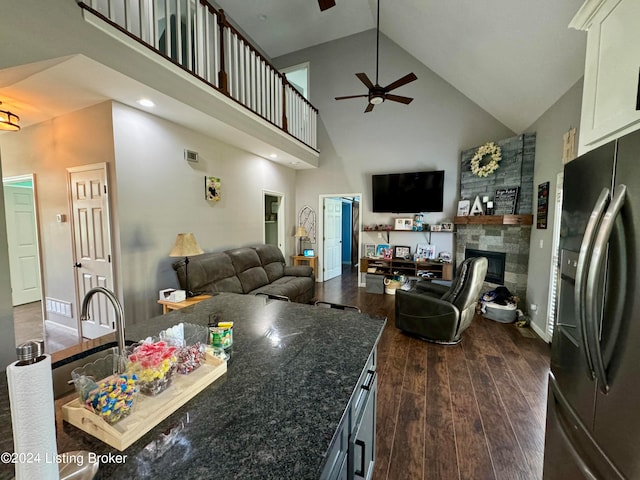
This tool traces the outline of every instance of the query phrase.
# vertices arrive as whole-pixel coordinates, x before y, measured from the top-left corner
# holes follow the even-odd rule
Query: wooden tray
[[[203,364],[197,369],[187,375],[175,374],[172,380],[172,384],[164,391],[153,397],[140,394],[137,395],[132,413],[112,426],[82,405],[78,398],[62,406],[63,419],[69,423],[84,431],[115,448],[122,451],[128,447],[225,373],[227,369],[227,363],[207,353]]]

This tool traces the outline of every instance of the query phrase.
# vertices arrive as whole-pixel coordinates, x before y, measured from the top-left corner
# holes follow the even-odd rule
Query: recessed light
[[[154,107],[155,105],[155,103],[149,99],[145,98],[141,98],[136,102],[140,105],[144,107]]]
[[[273,153],[268,156],[272,159],[274,159],[278,158],[277,154]]]

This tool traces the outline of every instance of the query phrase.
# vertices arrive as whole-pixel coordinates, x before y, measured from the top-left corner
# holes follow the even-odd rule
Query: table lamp
[[[301,248],[302,238],[309,236],[304,226],[298,226],[295,231],[294,236],[299,238],[298,243],[298,250],[297,255],[301,255]]]
[[[204,252],[198,244],[193,233],[178,233],[174,245],[169,255],[171,257],[185,257],[184,261],[185,265],[185,288],[187,297],[192,297],[196,295],[189,289],[188,270],[189,256],[198,255],[204,253]]]

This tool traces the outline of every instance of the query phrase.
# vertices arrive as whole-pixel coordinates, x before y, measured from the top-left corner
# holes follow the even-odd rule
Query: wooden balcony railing
[[[307,101],[267,59],[247,41],[239,31],[228,22],[223,11],[215,8],[206,0],[77,0],[78,5],[145,45],[206,83],[317,151],[317,109]]]

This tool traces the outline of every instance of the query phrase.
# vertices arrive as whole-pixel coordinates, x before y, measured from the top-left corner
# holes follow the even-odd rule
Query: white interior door
[[[73,219],[74,254],[75,262],[78,314],[85,294],[94,287],[101,286],[114,291],[111,251],[110,220],[108,201],[107,173],[106,164],[95,164],[89,166],[69,168],[68,172],[71,198],[71,207]],[[111,305],[103,295],[95,295],[91,301],[89,312],[90,320],[81,322],[82,337],[95,338],[114,332],[115,318]]]
[[[9,183],[4,185],[4,194],[8,245],[13,306],[39,301],[42,297],[39,267],[38,241],[33,188],[33,184],[27,185]]]
[[[342,249],[341,245],[342,239],[342,202],[340,198],[325,198],[324,203],[324,280],[326,281],[342,274]]]

